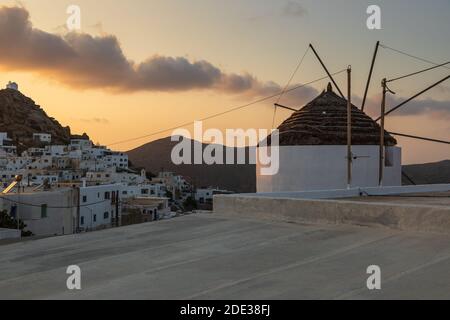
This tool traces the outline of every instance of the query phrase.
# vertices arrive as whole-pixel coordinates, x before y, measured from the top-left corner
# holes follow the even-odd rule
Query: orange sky
[[[432,15],[434,19],[416,19],[413,27],[404,16],[398,25],[387,23],[381,32],[370,32],[364,28],[364,2],[347,10],[337,10],[347,5],[341,1],[332,2],[303,1],[304,11],[299,10],[295,15],[286,14],[283,5],[291,2],[263,1],[265,5],[259,5],[255,0],[241,5],[234,0],[227,4],[201,1],[193,3],[186,1],[97,1],[77,1],[82,10],[83,26],[82,33],[100,36],[115,35],[125,57],[137,65],[156,55],[163,57],[182,57],[191,63],[205,60],[223,74],[219,83],[203,88],[160,90],[149,89],[148,81],[144,90],[134,91],[132,82],[119,90],[98,86],[91,88],[89,71],[81,77],[70,68],[64,74],[39,67],[32,63],[27,67],[14,67],[0,58],[0,85],[12,80],[19,83],[22,93],[32,98],[63,125],[69,125],[75,133],[87,132],[96,143],[108,144],[144,135],[198,119],[260,98],[267,82],[272,81],[281,86],[285,84],[309,42],[314,42],[331,70],[338,71],[352,63],[354,73],[354,94],[361,97],[373,47],[376,40],[439,62],[449,60],[449,44],[439,41],[442,24],[449,26],[436,12],[426,12],[419,6],[409,13],[410,18],[421,10],[421,15]],[[387,120],[388,130],[450,140],[450,115],[444,111],[433,116],[425,113],[395,115]],[[71,1],[30,0],[23,3],[35,28],[52,35],[61,36],[61,27],[67,17],[65,10]],[[273,110],[271,101],[206,122],[206,127],[224,128],[267,128],[271,126]],[[379,81],[384,76],[393,76],[418,70],[430,66],[382,49],[369,96],[376,98],[379,92]],[[404,150],[404,163],[416,163],[450,159],[449,146],[405,139],[398,139]],[[448,74],[448,70],[440,69],[428,75],[393,85],[398,97],[407,97]],[[313,56],[309,53],[292,83],[304,83],[322,77],[324,73]],[[239,92],[223,87],[223,80],[234,74],[244,77],[248,72],[256,79],[251,90]],[[422,99],[431,98],[442,105],[450,101],[450,83],[446,84],[425,94]],[[167,132],[147,138],[114,146],[115,149],[126,150],[171,134]],[[420,47],[404,30],[426,30],[430,35]],[[281,102],[296,107],[302,106],[301,97],[286,95]],[[288,111],[279,111],[277,118],[277,124],[290,115]],[[325,88],[327,81],[322,81],[311,86],[319,91]],[[335,5],[335,16],[323,11],[325,4],[327,8]],[[335,79],[345,88],[345,78],[343,73]],[[89,81],[87,86],[73,85],[77,81]],[[11,5],[16,1],[0,1],[0,5]],[[385,9],[400,10],[400,5]],[[349,44],[355,49],[348,52]],[[356,25],[350,25],[344,21],[351,21]]]

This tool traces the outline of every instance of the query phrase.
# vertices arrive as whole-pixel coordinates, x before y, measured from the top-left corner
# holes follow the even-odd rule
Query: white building
[[[187,193],[191,191],[192,187],[186,180],[183,176],[178,175],[174,174],[176,173],[163,171],[159,173],[158,177],[152,179],[152,183],[159,183],[165,185],[168,191],[172,193],[175,199],[181,198],[183,193]]]
[[[0,154],[7,155],[15,155],[16,153],[17,148],[13,144],[12,140],[8,138],[8,136],[6,132],[0,132]]]
[[[120,198],[122,184],[109,184],[111,185],[60,187],[62,188],[54,187],[46,191],[39,189],[26,187],[21,187],[21,193],[16,192],[4,194],[0,197],[0,210],[7,210],[14,218],[19,217],[27,226],[26,230],[31,232],[35,235],[58,235],[71,234],[76,232],[93,231],[114,226],[120,222],[121,213]]]
[[[169,205],[169,198],[160,197],[146,197],[144,198],[134,198],[128,199],[123,202],[123,207],[122,216],[124,225],[129,225],[129,224],[150,222],[172,217],[171,212]]]
[[[261,165],[257,164],[257,189],[258,193],[271,192],[328,190],[335,189],[344,189],[348,188],[347,151],[347,101],[334,93],[329,85],[328,89],[300,110],[296,112],[279,127],[279,172],[274,175],[261,175]],[[380,126],[373,120],[353,105],[352,112],[352,144],[351,187],[374,187],[379,185],[379,162]],[[386,132],[385,138],[386,148],[383,169],[384,173],[383,186],[400,186],[402,169],[401,162],[401,149],[395,146],[397,141]]]
[[[36,158],[29,164],[28,163],[27,169],[34,170],[32,169],[36,170],[51,169],[53,165],[53,157],[51,156],[43,156]]]
[[[104,171],[90,171],[86,173],[86,180],[90,182],[99,183],[106,183],[113,182],[113,177],[114,171],[112,170],[106,170]]]
[[[0,198],[0,210],[6,210],[12,217],[21,219],[26,225],[25,231],[30,231],[37,236],[49,236],[73,234],[76,230],[76,219],[78,199],[78,193],[76,189],[70,188],[47,191],[34,191],[28,188],[19,194],[15,193],[3,194]]]
[[[5,132],[0,132],[0,145],[3,145],[3,143],[5,140],[9,140],[8,137],[7,133]]]
[[[70,146],[71,150],[83,150],[85,149],[92,148],[93,145],[91,141],[86,139],[72,139],[70,142]]]
[[[46,183],[51,185],[59,182],[59,176],[56,174],[46,173],[48,174],[42,173],[31,173],[24,177],[22,184],[23,185],[38,186],[42,185]]]
[[[120,196],[122,189],[122,184],[111,184],[109,185],[87,186],[80,186],[80,197],[79,229],[82,231],[92,231],[113,226],[118,222],[120,223],[121,210],[120,205]]]
[[[92,158],[98,158],[96,159],[102,158],[111,151],[104,146],[93,146],[93,147],[86,150],[86,153],[89,153]]]
[[[122,189],[122,193],[121,198],[146,198],[157,197],[162,198],[166,196],[167,191],[165,185],[156,183],[144,183],[142,184],[132,185],[128,184],[124,184]]]
[[[107,162],[108,166],[113,167],[125,169],[129,168],[128,167],[128,155],[124,153],[120,152],[108,152],[105,156],[105,161]]]
[[[67,155],[68,154],[68,150],[67,146],[63,145],[49,145],[44,148],[45,155],[46,155],[54,157]]]
[[[40,142],[47,143],[51,143],[52,136],[50,135],[52,134],[45,133],[37,133],[33,134],[33,140]]]
[[[222,190],[218,188],[214,188],[210,187],[212,188],[200,188],[196,189],[195,194],[195,199],[198,203],[202,204],[207,203],[212,203],[214,195],[223,194],[229,194],[233,192],[231,192],[226,190]]]
[[[142,174],[138,174],[127,169],[121,169],[114,167],[108,167],[101,171],[100,170],[94,171],[87,171],[86,176],[87,181],[97,183],[114,183],[133,184],[133,185],[146,183],[147,179],[145,175],[145,170]]]
[[[45,148],[30,148],[22,152],[22,157],[39,157],[44,155],[45,153]]]
[[[0,158],[0,170],[5,169],[5,170],[16,171],[23,169],[24,169],[34,161],[31,158],[27,157],[22,157],[12,156],[10,157],[4,158]]]
[[[34,139],[48,144],[40,148],[29,148],[19,157],[13,152],[15,148],[5,132],[0,134],[0,190],[4,190],[15,180],[16,176],[22,176],[21,182],[14,187],[6,196],[20,203],[21,197],[31,202],[26,202],[17,210],[23,213],[23,217],[30,226],[30,231],[37,235],[56,235],[97,230],[121,224],[121,208],[120,199],[143,199],[164,198],[169,188],[176,197],[189,187],[183,177],[172,174],[165,175],[158,181],[150,182],[147,178],[145,170],[136,172],[128,168],[128,155],[121,152],[115,152],[103,146],[94,146],[91,140],[83,139],[72,139],[69,145],[51,145],[51,136],[42,133],[34,135]],[[156,209],[153,204],[146,205],[144,214],[154,214],[162,210],[159,202]],[[68,191],[76,193],[76,204],[71,204],[66,201],[72,201],[72,195],[66,195]],[[12,213],[17,209],[1,204]],[[166,199],[163,205],[162,213],[168,206]],[[62,208],[60,215],[52,209]],[[22,191],[20,196],[16,193],[19,187]],[[76,207],[74,216],[73,209],[74,205]],[[6,153],[1,147],[5,147]],[[43,202],[39,203],[40,198]]]

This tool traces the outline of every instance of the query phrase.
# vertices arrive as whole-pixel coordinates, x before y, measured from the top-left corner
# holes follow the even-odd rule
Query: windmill
[[[386,102],[387,94],[395,94],[395,92],[388,87],[390,83],[442,67],[446,67],[450,62],[437,64],[427,60],[423,60],[434,65],[434,66],[392,79],[382,79],[382,97],[380,115],[375,121],[380,123],[379,146],[379,163],[378,182],[379,186],[383,185],[384,170],[385,164],[385,142],[386,134],[420,140],[445,144],[450,144],[450,141],[436,139],[408,134],[393,132],[388,132],[385,128],[385,117],[427,92],[438,85],[448,80],[450,77],[449,75],[409,98],[393,108],[386,110]],[[351,186],[352,168],[352,161],[360,157],[352,155],[352,136],[351,87],[351,66],[347,70],[348,95],[347,96],[348,108],[347,117],[348,153],[347,157],[348,163],[348,185]],[[381,44],[377,41],[371,63],[368,78],[365,87],[362,104],[359,110],[364,111],[378,53],[380,47],[394,50],[401,53],[404,53]],[[306,53],[310,50],[312,51],[341,97],[345,99],[344,94],[316,50],[312,44],[310,44]],[[282,108],[296,113],[298,110],[285,105],[280,104],[281,97],[289,86],[294,76],[300,65],[299,65],[285,88],[278,99],[274,106],[274,121],[277,108]],[[411,178],[402,171],[402,175],[412,183],[414,184]],[[300,63],[303,63],[304,55]]]

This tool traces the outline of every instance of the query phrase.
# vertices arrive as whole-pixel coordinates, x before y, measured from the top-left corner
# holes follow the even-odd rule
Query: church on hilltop
[[[6,86],[6,89],[11,89],[17,91],[19,90],[18,84],[16,82],[12,82],[10,80]]]

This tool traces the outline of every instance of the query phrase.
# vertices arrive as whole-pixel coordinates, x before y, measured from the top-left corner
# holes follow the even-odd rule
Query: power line
[[[424,62],[435,65],[436,66],[440,64],[430,60],[419,57],[408,53],[385,45],[384,44],[380,44],[381,47],[385,49],[389,49],[390,50],[407,56],[418,60]],[[444,66],[442,66],[443,68],[450,69],[450,67]]]
[[[278,96],[282,93],[280,92],[277,93],[237,107],[231,109],[226,111],[222,112],[203,118],[202,118],[197,121],[205,121],[225,115],[251,106],[271,99]],[[135,141],[150,137],[170,131],[171,131],[188,126],[194,124],[194,120],[186,123],[176,126],[170,128],[164,129],[145,135],[138,137],[116,142],[108,144],[107,147],[118,145]],[[312,84],[323,80],[328,78],[328,76],[323,77],[304,84],[296,86],[286,90],[285,93],[287,93]],[[348,69],[344,69],[331,75],[337,75],[346,71]]]
[[[406,78],[419,74],[435,69],[439,67],[446,66],[444,65],[450,64],[450,60],[449,62],[443,63],[432,67],[415,72],[402,76],[392,79],[385,81],[388,82],[392,82]]]
[[[111,201],[109,200],[104,200],[102,201],[93,203],[85,205],[75,206],[47,206],[48,209],[64,209],[83,208],[93,206],[99,204],[105,203]],[[24,206],[41,208],[42,206],[43,205],[39,205],[27,203],[11,199],[8,198],[3,196],[0,196],[0,199],[5,200],[12,203],[17,204],[24,205]]]
[[[303,63],[304,60],[306,56],[310,49],[309,45],[299,62],[294,71],[283,90],[279,96],[276,102],[274,110],[272,125],[272,129],[274,127],[276,118],[277,106],[281,100],[281,99],[290,85],[291,85],[292,81]]]

